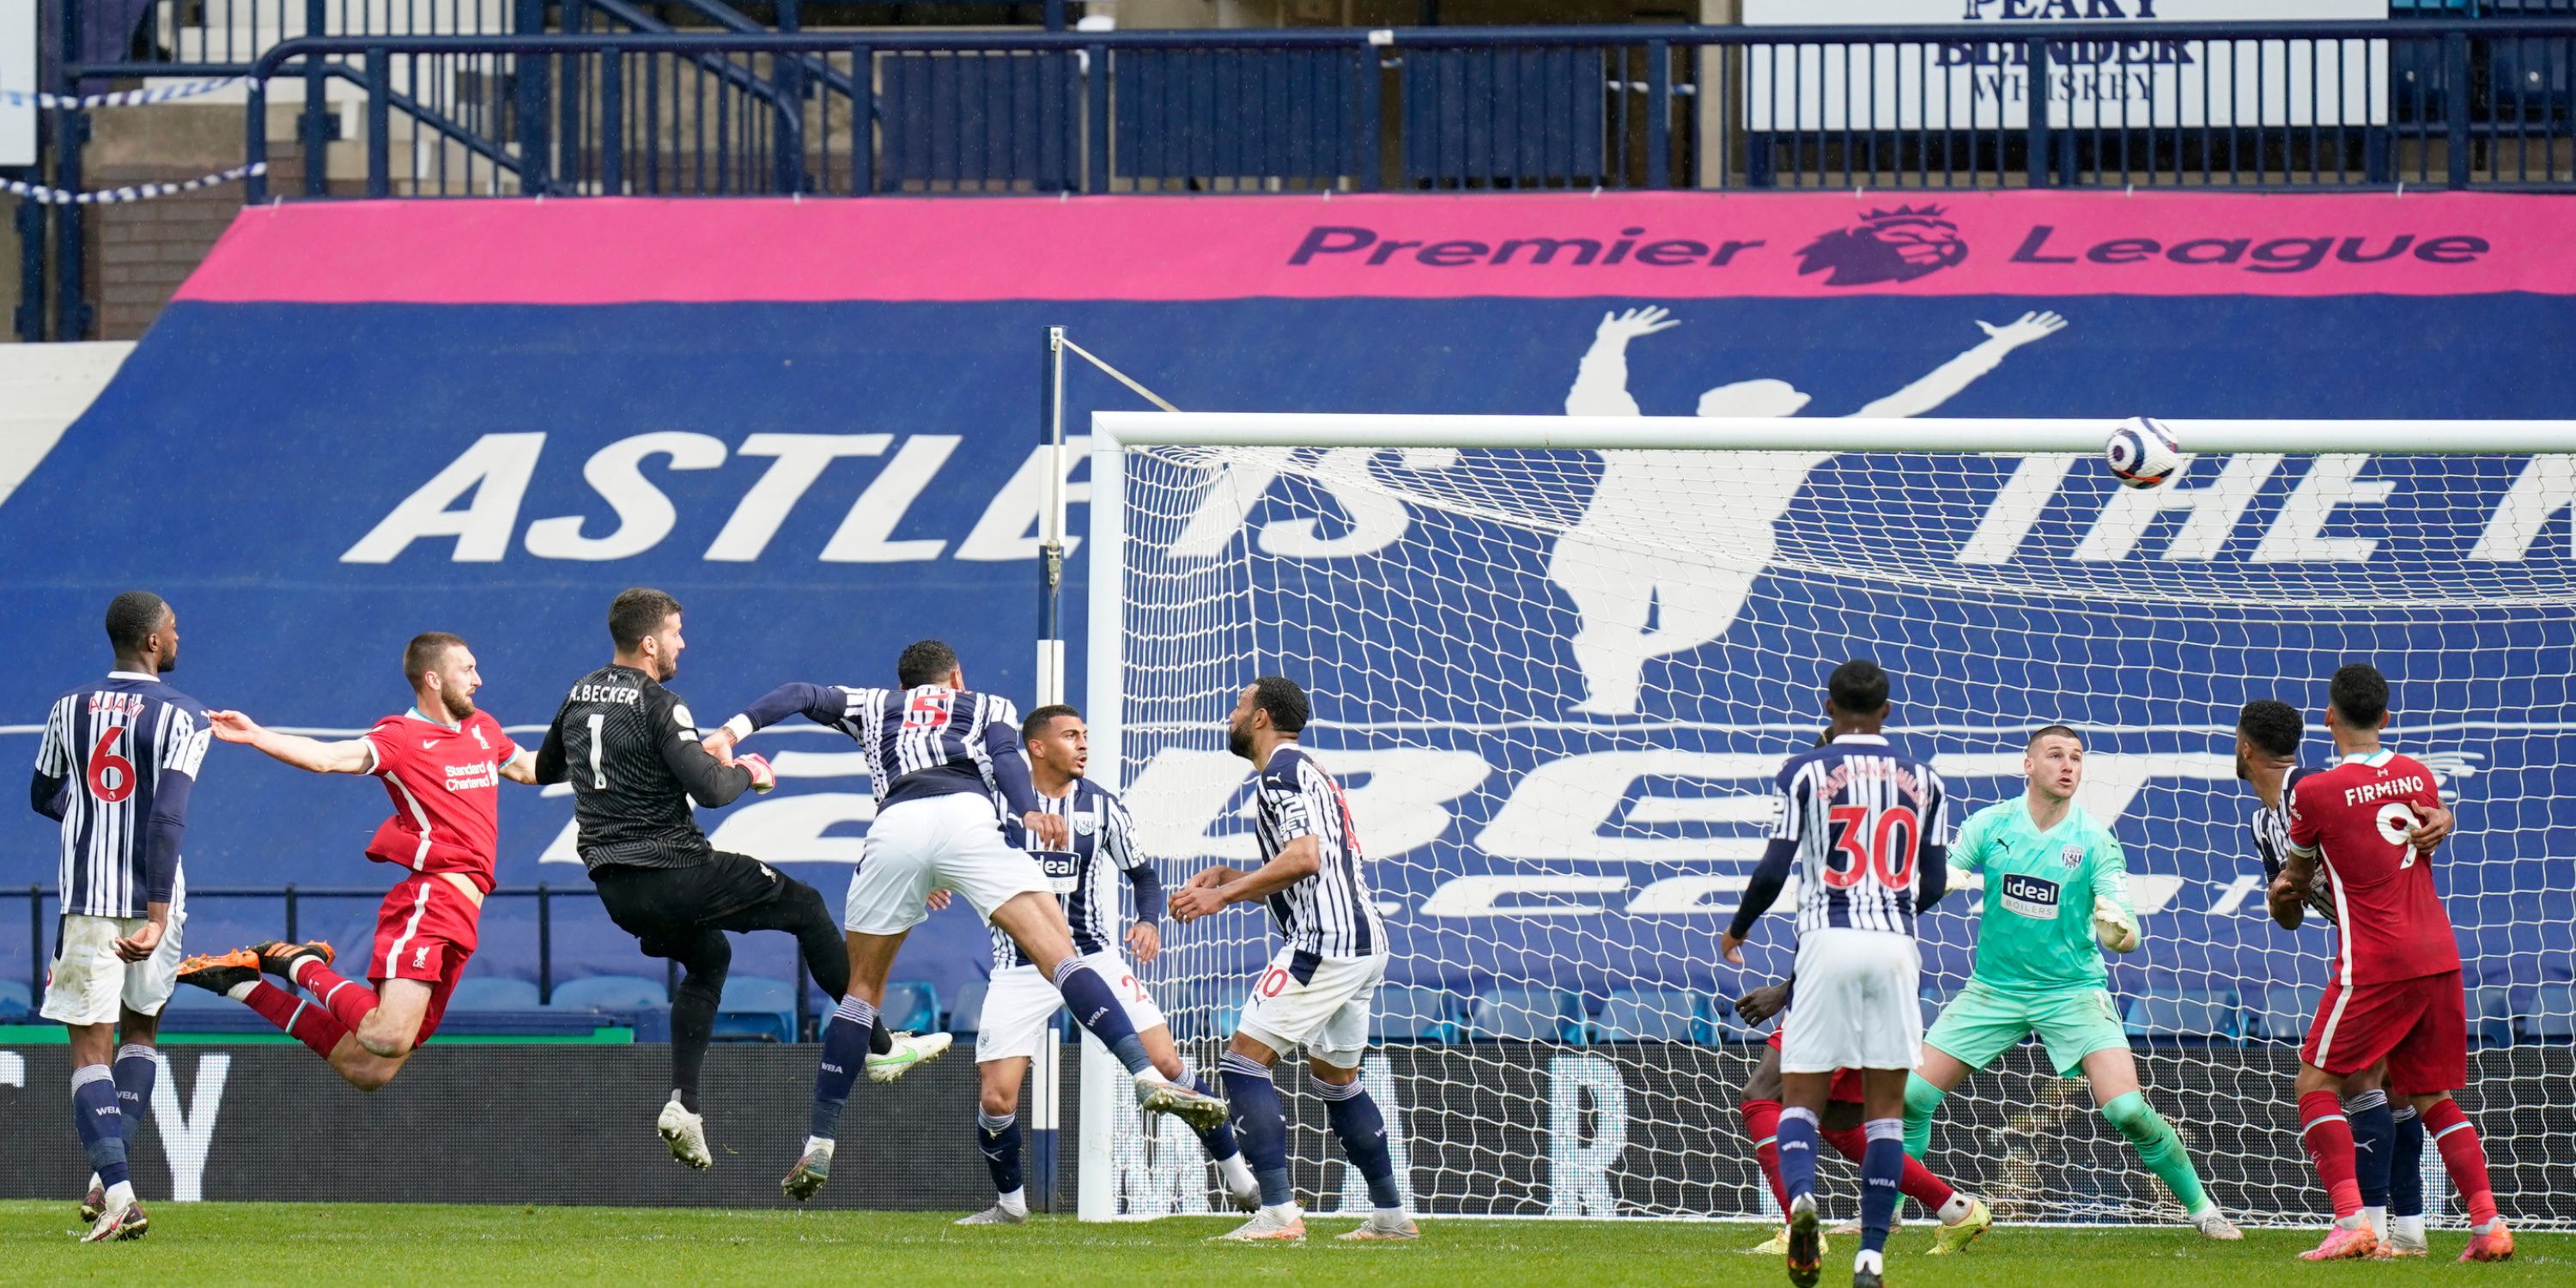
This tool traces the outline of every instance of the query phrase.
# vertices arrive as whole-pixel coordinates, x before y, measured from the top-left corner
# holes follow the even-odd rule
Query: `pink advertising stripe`
[[[1553,194],[1510,196],[696,199],[328,202],[246,209],[178,295],[183,300],[235,302],[538,304],[776,301],[1214,300],[1259,297],[1826,298],[1853,295],[2434,295],[2515,292],[2576,294],[2576,251],[2563,198],[2498,194],[2364,195],[2016,194]]]

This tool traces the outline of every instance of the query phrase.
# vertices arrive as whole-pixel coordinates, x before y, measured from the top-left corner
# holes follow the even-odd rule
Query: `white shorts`
[[[1829,1073],[1838,1069],[1913,1069],[1920,1054],[1922,1037],[1918,992],[1920,958],[1917,942],[1908,935],[1870,930],[1830,927],[1801,934],[1797,951],[1794,995],[1783,1029],[1780,1067],[1784,1073]]]
[[[1022,893],[1052,894],[1052,888],[1037,861],[1004,840],[990,798],[965,792],[899,802],[879,813],[869,828],[862,860],[849,885],[845,905],[845,930],[881,936],[901,933],[926,920],[928,893],[945,888],[963,897],[987,923],[1002,904]]]
[[[991,976],[976,1042],[977,1063],[1013,1058],[1034,1058],[1038,1053],[1045,1027],[1062,1007],[1062,999],[1051,981],[1034,966],[1019,966],[996,971]],[[1081,957],[1078,962],[1096,972],[1118,997],[1133,1028],[1139,1033],[1166,1025],[1167,1020],[1120,953],[1104,951]]]
[[[1367,1046],[1372,1003],[1389,964],[1386,955],[1346,958],[1321,958],[1283,947],[1257,979],[1236,1029],[1283,1056],[1302,1045],[1312,1058],[1339,1068],[1357,1068]]]
[[[111,1024],[120,1019],[120,1007],[145,1015],[158,1015],[175,990],[185,914],[174,905],[161,941],[150,958],[131,964],[116,956],[114,941],[140,930],[148,918],[111,918],[72,914],[62,917],[61,937],[41,1006],[42,1017],[72,1025]]]

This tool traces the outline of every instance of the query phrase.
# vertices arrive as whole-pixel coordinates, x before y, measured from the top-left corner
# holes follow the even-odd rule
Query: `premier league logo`
[[[1870,211],[1853,227],[1823,234],[1798,253],[1800,275],[1830,272],[1823,284],[1831,287],[1910,281],[1963,263],[1969,253],[1956,225],[1944,217],[1942,208],[1930,204],[1919,209],[1901,206],[1893,211]]]

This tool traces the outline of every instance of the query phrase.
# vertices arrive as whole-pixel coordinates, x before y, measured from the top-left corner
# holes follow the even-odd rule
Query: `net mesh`
[[[1244,762],[1228,755],[1224,725],[1242,684],[1275,671],[1307,685],[1318,717],[1303,741],[1341,779],[1396,946],[1368,1068],[1416,1206],[1432,1213],[1583,1216],[1748,1215],[1774,1210],[1735,1112],[1739,1087],[1762,1050],[1728,999],[1789,969],[1787,918],[1766,917],[1744,971],[1718,961],[1714,944],[1761,849],[1771,775],[1819,732],[1822,675],[1844,657],[1873,656],[1897,678],[1892,734],[1936,765],[1969,809],[2019,794],[2023,740],[2039,724],[2077,724],[2092,740],[2082,803],[2122,840],[2147,941],[2110,970],[2148,1096],[2177,1127],[2222,1206],[2256,1222],[2310,1221],[2323,1203],[2297,1138],[2288,1080],[2326,968],[2326,930],[2281,931],[2266,919],[2231,730],[2242,702],[2280,696],[2311,716],[2302,764],[2324,765],[2323,682],[2342,661],[2372,660],[2393,682],[2391,743],[2435,768],[2462,821],[2436,869],[2466,960],[2475,1084],[2461,1097],[2481,1126],[2503,1211],[2526,1225],[2576,1222],[2563,1186],[2576,1067],[2570,826],[2557,808],[2576,644],[2569,518],[2576,464],[2560,458],[2203,455],[2163,490],[2125,491],[2090,456],[1129,448],[1121,456],[1125,545],[1098,566],[1122,578],[1123,616],[1092,627],[1121,637],[1119,777],[1167,884],[1213,862],[1257,863]],[[1965,1083],[1943,1107],[1929,1163],[2011,1220],[2164,1220],[2180,1211],[2074,1083],[2027,1047]],[[1209,1067],[1274,939],[1264,912],[1242,907],[1167,934],[1162,957],[1143,970],[1187,1050]],[[1204,1164],[1179,1128],[1142,1124],[1118,1134],[1121,1207],[1129,1215],[1208,1210]],[[1980,901],[1957,898],[1925,919],[1925,1021],[1969,976]],[[1358,1199],[1300,1079],[1287,1076],[1300,1185],[1327,1209]],[[2436,1220],[2458,1208],[2427,1149]],[[1848,1197],[1853,1170],[1830,1162],[1819,1174]]]

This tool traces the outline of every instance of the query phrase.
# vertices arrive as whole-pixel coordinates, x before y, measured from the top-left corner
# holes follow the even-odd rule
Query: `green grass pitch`
[[[136,1242],[81,1247],[70,1202],[0,1202],[0,1283],[230,1284],[339,1282],[394,1285],[565,1284],[669,1285],[726,1282],[761,1285],[884,1283],[1082,1285],[1280,1283],[1305,1288],[1383,1288],[1413,1284],[1479,1288],[1629,1284],[1785,1284],[1779,1260],[1739,1254],[1767,1235],[1759,1227],[1675,1222],[1426,1221],[1420,1244],[1344,1246],[1328,1238],[1354,1222],[1319,1218],[1305,1247],[1235,1247],[1204,1242],[1230,1225],[1217,1218],[1096,1226],[1043,1216],[1026,1228],[957,1228],[942,1214],[343,1204],[152,1204],[153,1230]],[[2434,1258],[2411,1263],[2309,1266],[2293,1259],[2318,1236],[2304,1231],[2255,1231],[2239,1245],[2210,1244],[2185,1229],[2081,1230],[1999,1227],[1962,1258],[1928,1259],[1921,1228],[1900,1232],[1890,1246],[1889,1283],[1907,1288],[2044,1288],[2055,1285],[2251,1288],[2269,1284],[2576,1283],[2576,1235],[2520,1235],[2517,1260],[2507,1265],[2451,1265],[2466,1236],[2437,1231]],[[1847,1284],[1849,1242],[1835,1239],[1824,1286]]]

